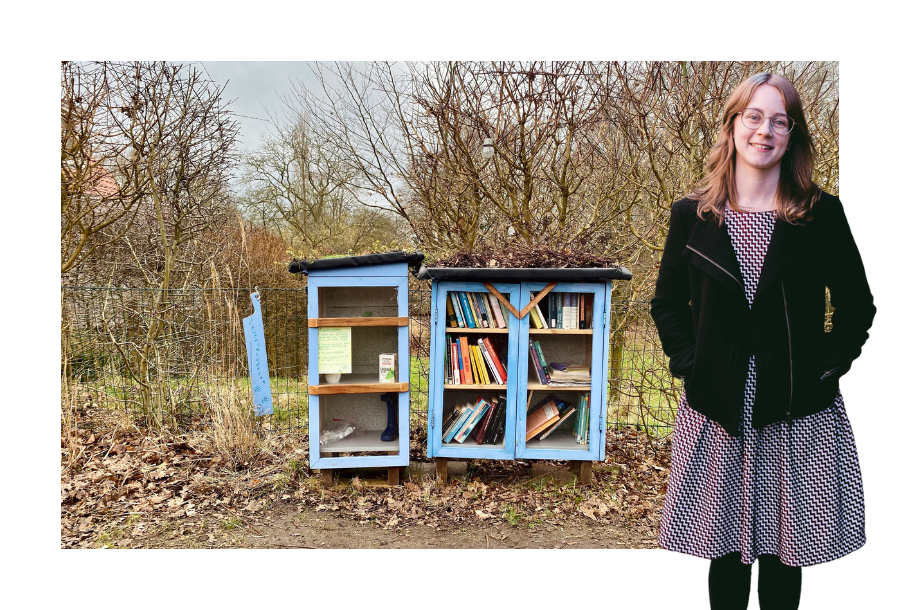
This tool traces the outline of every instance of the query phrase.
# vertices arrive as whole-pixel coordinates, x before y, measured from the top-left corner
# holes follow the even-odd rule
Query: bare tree
[[[263,146],[244,157],[245,169],[242,180],[246,188],[241,197],[241,207],[246,215],[286,239],[298,255],[317,256],[340,253],[372,247],[378,241],[392,242],[399,232],[397,217],[377,207],[359,205],[354,190],[354,169],[341,159],[339,153],[330,142],[320,140],[310,130],[305,116],[293,116],[289,122],[270,116],[273,131],[265,139]]]
[[[157,343],[164,328],[180,314],[169,304],[169,289],[200,284],[218,252],[228,244],[216,243],[215,234],[235,212],[227,186],[237,162],[235,147],[237,126],[222,99],[222,88],[209,81],[195,66],[174,65],[163,62],[133,62],[107,65],[110,86],[113,123],[126,145],[122,154],[129,157],[131,172],[120,179],[125,187],[141,191],[140,211],[127,227],[111,224],[109,237],[116,237],[116,252],[105,261],[116,269],[114,277],[129,284],[154,289],[152,297],[136,316],[140,319],[142,335],[115,342],[134,379],[138,380],[144,411],[162,425],[162,413],[172,413],[172,384],[153,383],[153,379],[168,372],[164,351]]]
[[[116,121],[111,101],[119,98],[107,63],[86,64],[65,61],[61,66],[61,274],[77,273],[79,265],[104,246],[118,239],[127,232],[145,194],[147,185],[135,172],[134,158],[126,153],[128,142]]]

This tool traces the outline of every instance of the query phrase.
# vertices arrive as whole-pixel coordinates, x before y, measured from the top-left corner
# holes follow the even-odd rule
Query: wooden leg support
[[[332,485],[335,481],[335,475],[334,477],[335,471],[332,469],[324,469],[319,471],[322,477],[322,481],[324,485],[328,486]]]
[[[443,484],[447,483],[448,473],[448,458],[436,458],[435,465],[436,463],[436,475],[438,483]]]
[[[401,467],[388,467],[388,485],[400,485],[400,479]]]
[[[576,474],[580,484],[585,485],[591,484],[592,480],[592,462],[588,461],[569,461],[569,470]]]

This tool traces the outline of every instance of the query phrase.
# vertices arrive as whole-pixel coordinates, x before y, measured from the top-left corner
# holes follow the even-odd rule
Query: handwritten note
[[[325,327],[319,329],[318,334],[319,374],[351,373],[351,327]]]
[[[251,293],[251,299],[254,309],[254,313],[243,319],[243,323],[250,375],[253,400],[256,416],[269,415],[273,413],[273,406],[268,368],[259,293]]]

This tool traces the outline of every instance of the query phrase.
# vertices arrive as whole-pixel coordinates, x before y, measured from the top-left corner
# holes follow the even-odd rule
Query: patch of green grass
[[[509,525],[514,526],[518,526],[523,517],[522,513],[518,512],[516,506],[512,504],[505,504],[502,508],[502,515]]]
[[[238,528],[243,525],[241,518],[237,516],[233,516],[225,519],[221,522],[221,526],[223,530],[233,530]]]

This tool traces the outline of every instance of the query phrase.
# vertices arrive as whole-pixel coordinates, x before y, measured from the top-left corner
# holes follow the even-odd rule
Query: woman
[[[865,544],[863,492],[855,443],[838,385],[868,337],[875,310],[861,259],[839,200],[812,183],[813,148],[798,92],[786,78],[763,72],[740,83],[727,102],[718,141],[708,157],[708,174],[688,197],[674,203],[651,311],[673,374],[685,380],[677,414],[669,479],[658,542],[663,548],[712,559],[708,578],[711,609],[748,608],[752,562],[760,558],[758,591],[761,610],[799,607],[801,567],[836,559]],[[824,331],[826,286],[834,309],[831,332]]]

